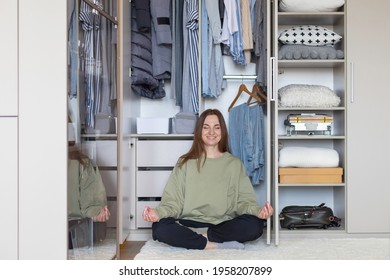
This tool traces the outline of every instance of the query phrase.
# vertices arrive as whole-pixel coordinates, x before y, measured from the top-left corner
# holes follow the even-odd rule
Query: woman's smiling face
[[[207,146],[217,146],[221,139],[221,128],[218,117],[215,115],[210,115],[205,118],[205,119],[202,130],[202,139],[206,147]]]

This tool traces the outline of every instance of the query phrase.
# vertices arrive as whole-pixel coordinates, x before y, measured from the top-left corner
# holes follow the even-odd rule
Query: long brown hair
[[[218,144],[218,148],[220,152],[225,153],[230,151],[228,141],[228,132],[227,128],[226,123],[222,114],[218,109],[207,109],[200,115],[196,123],[194,131],[194,137],[192,145],[189,151],[185,154],[180,157],[179,162],[179,167],[182,167],[188,160],[192,159],[196,159],[197,163],[198,171],[200,171],[200,160],[203,156],[204,159],[203,164],[205,163],[207,156],[206,151],[202,137],[202,131],[203,127],[206,117],[212,115],[217,115],[221,129],[221,139]]]
[[[80,164],[81,164],[85,166],[88,164],[89,157],[85,154],[81,152],[81,151],[77,146],[71,145],[69,146],[68,147],[68,158],[71,160],[78,160]]]

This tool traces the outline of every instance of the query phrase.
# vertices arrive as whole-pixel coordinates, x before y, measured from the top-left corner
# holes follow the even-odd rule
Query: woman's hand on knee
[[[151,222],[158,222],[159,220],[159,218],[154,209],[149,207],[150,206],[146,206],[144,209],[143,215],[143,219],[146,221]]]
[[[258,216],[258,218],[262,219],[266,219],[272,216],[274,211],[273,208],[269,202],[265,202],[267,203],[260,209]]]

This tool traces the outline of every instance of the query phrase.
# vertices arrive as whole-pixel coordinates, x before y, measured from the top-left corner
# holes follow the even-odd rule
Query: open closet
[[[275,216],[267,221],[266,243],[280,244],[283,237],[296,235],[349,234],[348,217],[354,217],[349,208],[348,193],[356,193],[348,189],[348,134],[350,122],[347,118],[348,97],[347,30],[347,1],[339,1],[327,11],[314,8],[290,6],[290,0],[277,1],[263,0],[251,1],[175,0],[155,1],[150,6],[148,1],[97,1],[75,0],[74,10],[78,16],[69,21],[69,42],[78,42],[69,46],[69,82],[70,128],[74,130],[74,141],[99,169],[106,189],[107,205],[111,215],[106,227],[112,230],[115,250],[114,257],[119,257],[118,246],[126,240],[148,240],[151,236],[151,224],[142,220],[142,212],[145,205],[153,206],[159,203],[166,181],[178,157],[188,151],[193,139],[192,131],[178,132],[175,126],[180,122],[190,121],[205,109],[215,108],[220,110],[229,124],[229,134],[250,136],[255,148],[250,153],[259,154],[257,166],[250,175],[259,203],[271,202],[275,210]],[[307,229],[296,231],[281,228],[278,214],[284,207],[290,205],[320,205],[322,202],[332,208],[342,222],[340,227],[329,229]],[[87,60],[87,53],[80,50],[88,42],[92,42],[105,30],[100,42],[104,49],[94,49],[94,55],[105,55],[105,62]],[[327,150],[327,155],[337,154],[337,164],[327,164],[324,157],[318,166],[318,157],[311,158],[305,154],[308,149],[312,152]],[[105,22],[105,27],[98,28],[93,20],[91,26],[86,27],[87,22],[82,16],[83,5],[91,9],[92,18]],[[233,44],[239,35],[253,43],[236,53]],[[256,132],[246,135],[235,122],[242,119],[245,126]],[[304,36],[315,31],[318,38],[315,44]],[[336,172],[322,180],[316,171]],[[234,13],[236,22],[228,23],[226,13]],[[86,75],[93,65],[95,74],[92,78]],[[302,124],[302,117],[309,118],[312,122]],[[232,153],[245,161],[239,150]],[[303,177],[296,178],[296,172],[303,172]],[[326,101],[321,103],[320,95],[326,96]],[[100,94],[95,90],[98,83],[101,88]],[[227,29],[238,24],[238,30]],[[90,29],[97,33],[88,37]],[[71,63],[77,54],[77,64]],[[298,36],[297,40],[289,41],[291,37]]]
[[[128,123],[123,128],[128,145],[124,149],[125,158],[130,158],[131,174],[130,189],[131,207],[130,232],[126,240],[147,240],[151,238],[151,224],[142,220],[142,213],[145,205],[153,206],[159,203],[167,179],[179,156],[187,152],[191,145],[193,136],[191,132],[181,133],[175,132],[175,126],[167,127],[169,123],[183,122],[187,119],[180,119],[180,113],[196,115],[209,108],[219,109],[228,123],[230,110],[242,104],[252,107],[260,107],[264,112],[263,128],[264,146],[263,167],[261,180],[253,185],[260,204],[271,200],[271,167],[271,151],[270,98],[268,98],[267,88],[269,76],[268,63],[271,47],[270,17],[271,9],[270,1],[242,1],[242,8],[235,5],[240,2],[231,1],[227,9],[222,1],[190,0],[192,1],[165,1],[171,4],[172,15],[177,15],[171,18],[172,58],[173,66],[170,79],[164,79],[165,98],[146,98],[131,91],[124,93],[123,107],[124,121]],[[222,42],[229,43],[229,30],[223,29],[226,18],[225,12],[236,14],[241,8],[250,15],[251,10],[257,17],[245,17],[247,25],[244,34],[255,32],[260,36],[254,40],[258,45],[248,47],[248,51],[242,52],[242,56],[234,55]],[[139,133],[139,122],[161,124],[144,129]],[[264,234],[269,244],[271,239],[271,221],[268,221],[267,234]],[[191,39],[197,43],[187,53],[184,47],[191,44]],[[136,8],[137,1],[133,1],[129,6],[133,13]],[[186,28],[186,26],[197,29],[196,34]],[[128,65],[133,73],[132,64]],[[238,16],[234,20],[241,22]],[[170,131],[170,133],[161,133],[161,131]],[[126,74],[129,68],[124,68]]]
[[[361,0],[343,1],[336,11],[313,11],[313,5],[320,3],[330,5],[341,1],[303,1],[311,11],[287,11],[275,6],[280,3],[287,8],[294,0],[267,1],[267,34],[272,37],[267,43],[267,54],[262,56],[267,63],[259,63],[267,69],[259,69],[252,62],[244,67],[236,64],[230,57],[223,57],[225,72],[223,80],[226,86],[217,98],[203,98],[199,87],[199,110],[218,107],[228,119],[228,109],[243,83],[251,90],[261,70],[265,73],[267,104],[264,109],[267,133],[266,150],[271,149],[270,162],[266,163],[266,181],[255,189],[261,202],[270,199],[279,212],[283,206],[295,203],[311,205],[326,202],[342,220],[341,227],[330,229],[296,230],[276,229],[279,223],[277,212],[271,222],[273,244],[278,235],[280,247],[286,237],[324,236],[329,237],[388,237],[390,226],[388,159],[390,151],[387,147],[387,119],[385,115],[389,102],[387,69],[390,62],[387,55],[388,37],[383,36],[389,29],[390,21],[386,20],[390,2],[382,0],[365,1]],[[70,99],[70,57],[69,30],[72,9],[66,6],[73,1],[27,0],[2,0],[0,12],[5,23],[0,30],[2,37],[8,39],[2,46],[2,84],[0,112],[2,183],[1,196],[5,198],[0,210],[5,214],[1,241],[0,259],[65,259],[69,257],[68,247],[67,186],[68,140],[86,142],[89,151],[96,151],[95,161],[106,152],[99,171],[107,174],[116,189],[106,188],[107,201],[111,215],[107,222],[113,222],[114,242],[109,258],[121,258],[115,251],[124,240],[151,238],[148,225],[136,225],[137,215],[136,206],[146,199],[158,201],[159,194],[148,190],[142,180],[152,178],[146,172],[159,172],[157,178],[169,172],[170,162],[159,163],[151,170],[148,164],[139,160],[147,146],[155,144],[161,152],[160,140],[171,143],[170,150],[187,149],[186,145],[192,138],[192,134],[137,135],[137,118],[171,118],[181,110],[172,97],[172,82],[179,84],[184,80],[174,75],[163,83],[169,98],[151,100],[139,97],[132,92],[130,79],[131,59],[131,42],[131,1],[110,1],[117,4],[117,14],[104,9],[118,24],[116,40],[117,44],[117,105],[113,115],[114,119],[98,115],[97,120],[109,134],[81,133],[81,119],[69,114],[69,108],[78,103]],[[279,183],[279,168],[277,160],[282,147],[291,147],[295,144],[331,148],[337,151],[343,171],[341,183]],[[276,52],[282,45],[275,46],[280,34],[297,25],[316,24],[337,32],[342,38],[335,53],[337,59],[299,60],[283,59],[294,55],[285,47],[280,55]],[[335,91],[341,102],[337,107],[294,108],[276,105],[278,90],[297,82],[303,84],[324,85]],[[304,135],[295,128],[286,131],[285,120],[304,112],[330,115],[335,123],[330,135]],[[248,102],[249,95],[242,92],[233,107]],[[37,220],[31,218],[31,212],[38,213],[41,222],[37,231]],[[175,50],[176,60],[185,60]],[[67,127],[75,135],[68,139]],[[202,56],[198,56],[199,65],[204,65]],[[344,52],[344,58],[337,58],[340,50]],[[373,213],[380,213],[380,218],[373,218]],[[291,85],[280,92],[291,90]],[[204,77],[199,69],[199,79]],[[197,6],[205,6],[201,0]],[[198,81],[203,87],[206,81]],[[113,122],[116,131],[110,129]],[[82,74],[77,80],[85,79]],[[308,55],[301,52],[297,56]],[[199,45],[205,41],[200,38]],[[200,16],[200,23],[205,22]]]

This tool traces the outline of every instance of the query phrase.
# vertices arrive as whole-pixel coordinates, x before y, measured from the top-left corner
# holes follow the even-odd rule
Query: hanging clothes
[[[117,81],[117,67],[118,49],[117,47],[118,43],[118,35],[117,37],[118,28],[115,26],[111,24],[110,28],[111,30],[111,37],[108,36],[108,42],[111,38],[111,46],[112,44],[111,52],[108,52],[111,54],[110,67],[109,66],[110,72],[110,96],[112,101],[117,99],[118,98],[117,93],[118,93],[117,86],[118,86]],[[112,1],[111,3],[112,5],[110,14],[112,14],[115,18],[119,17],[117,15],[118,8],[117,5],[117,1]],[[114,113],[117,108],[114,109],[112,114],[117,115],[117,113]],[[115,106],[116,106],[117,102],[114,102]]]
[[[202,91],[202,96],[208,96],[209,94],[209,76],[208,78],[209,66],[209,48],[208,46],[210,42],[209,41],[209,25],[208,14],[206,10],[206,6],[205,1],[207,0],[200,0],[202,1],[201,8],[202,8],[201,13],[201,25],[202,23],[201,32],[201,38],[202,36],[201,45],[201,50],[202,48],[201,57],[202,62],[201,66],[201,70],[202,74],[201,77],[202,81],[201,86],[202,86],[201,93]]]
[[[134,3],[132,3],[131,35],[131,86],[134,93],[140,96],[152,99],[159,99],[166,96],[163,81],[156,79],[153,75],[153,66],[152,49],[151,32],[141,32],[138,28],[136,14],[134,7]]]
[[[257,59],[256,64],[256,69],[257,81],[262,87],[266,86],[267,82],[267,20],[267,0],[256,0],[253,11],[254,17],[253,31],[254,51],[255,55]]]
[[[243,51],[246,63],[250,63],[251,59],[251,54],[253,47],[252,28],[250,2],[252,0],[240,0],[241,21],[242,31],[242,41]]]
[[[80,113],[81,124],[85,133],[94,133],[103,131],[96,120],[104,118],[111,119],[116,116],[117,82],[117,36],[115,23],[108,19],[98,11],[102,10],[115,17],[117,10],[116,3],[112,3],[103,7],[102,0],[93,2],[99,8],[93,8],[84,1],[80,1],[80,8],[79,19],[81,27],[80,38],[80,64],[79,71],[75,71],[80,77],[79,87],[76,86],[77,95],[79,98]],[[73,92],[75,86],[71,79],[71,88]],[[79,44],[75,38],[74,44]]]
[[[138,29],[141,32],[146,32],[146,33],[150,32],[151,28],[151,22],[150,5],[150,1],[140,0],[135,0],[134,3],[135,15],[137,23]]]
[[[219,3],[214,0],[202,0],[202,38],[208,38],[202,40],[202,96],[205,97],[218,98],[222,93],[222,89],[226,88],[226,81],[222,80],[225,72],[221,46],[220,48],[222,30],[219,9]]]
[[[229,53],[233,58],[235,62],[241,65],[246,65],[246,61],[243,49],[242,34],[241,17],[241,13],[240,4],[239,0],[224,0],[225,6],[225,10],[224,19],[222,27],[222,43],[226,45]]]
[[[78,68],[78,61],[77,26],[77,20],[76,16],[75,11],[76,6],[75,5],[68,22],[68,73],[70,85],[69,86],[69,95],[71,99],[76,98],[77,96],[77,90]]]
[[[172,9],[171,4],[171,0],[154,0],[150,2],[150,9],[152,21],[151,23],[152,27],[152,45],[153,67],[153,76],[157,79],[171,79],[172,57],[172,52],[171,11]]]
[[[116,31],[115,25],[108,20],[104,17],[101,17],[101,58],[102,64],[101,87],[100,109],[99,112],[111,117],[115,116],[116,103],[117,95],[117,90],[116,86],[117,82],[116,67],[116,49],[117,44]],[[116,9],[115,7],[109,7],[110,10],[108,11],[111,15],[115,13]]]
[[[264,116],[262,108],[260,105],[251,106],[246,103],[232,107],[229,113],[229,141],[232,154],[241,159],[245,167],[247,174],[250,178],[253,185],[261,184],[265,177],[265,161],[264,138]]]
[[[174,95],[173,97],[176,101],[176,106],[183,107],[182,87],[183,89],[183,17],[184,19],[183,13],[184,1],[180,0],[175,0],[174,13],[174,32],[173,37],[174,35],[173,43],[174,41],[173,50],[174,58],[172,68],[172,73],[174,73],[171,78],[172,91]]]
[[[233,42],[232,41],[232,37],[234,33],[238,32],[238,20],[236,16],[235,17],[236,11],[235,13],[236,7],[236,0],[224,0],[224,8],[225,6],[224,12],[222,28],[222,36],[221,40],[225,47],[225,52],[226,54],[230,54],[230,49]]]
[[[183,112],[190,112],[199,113],[198,87],[198,77],[199,57],[198,48],[199,38],[198,36],[199,22],[198,0],[185,0],[183,17],[184,27],[184,51],[183,74],[183,109],[182,107]]]
[[[99,111],[100,99],[100,87],[102,70],[101,53],[100,14],[89,6],[83,1],[81,1],[79,18],[81,23],[82,30],[84,31],[83,52],[83,63],[85,87],[85,102],[86,110],[85,123],[87,127],[94,128],[94,116]],[[102,7],[102,3],[98,1],[95,4]]]

